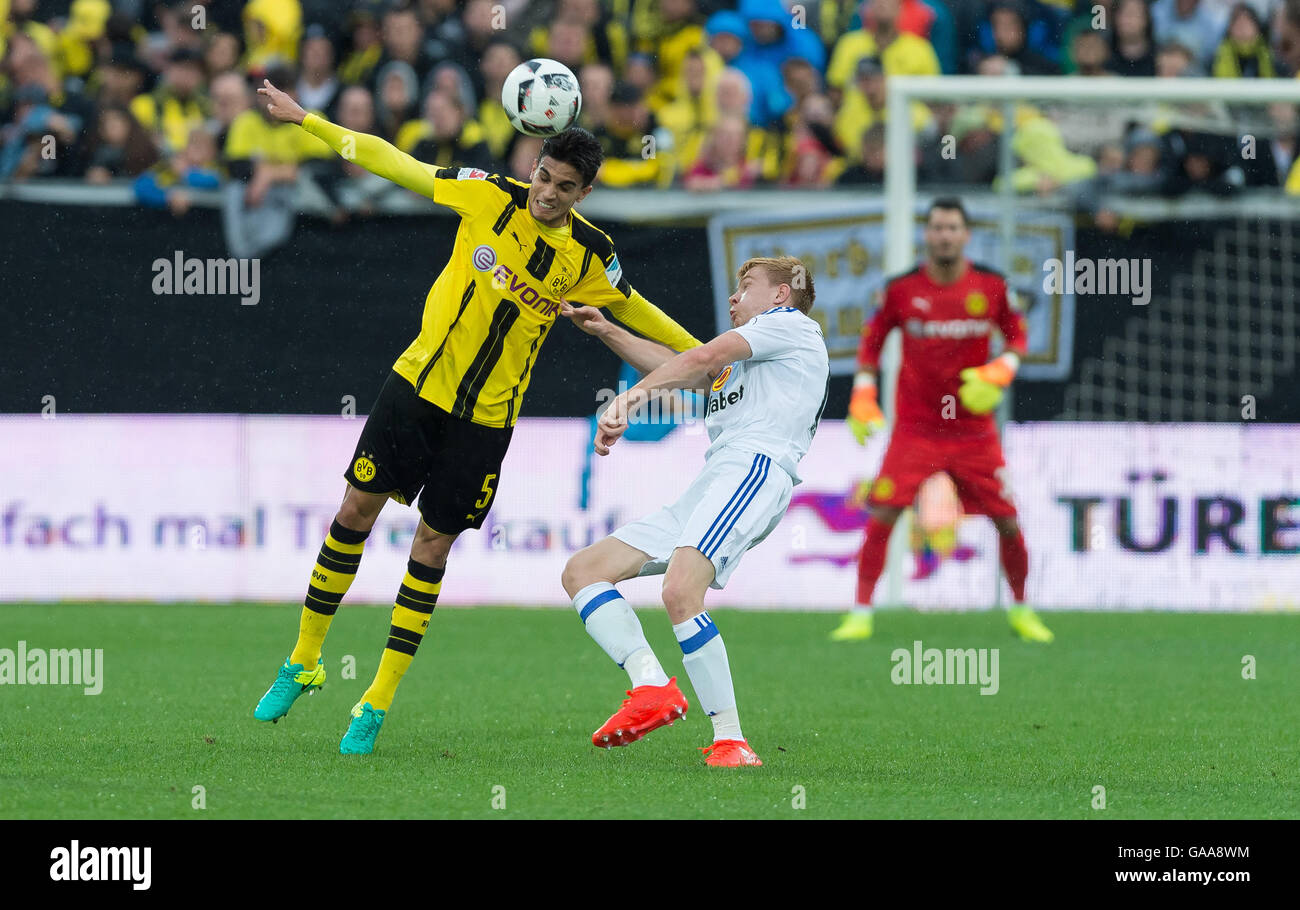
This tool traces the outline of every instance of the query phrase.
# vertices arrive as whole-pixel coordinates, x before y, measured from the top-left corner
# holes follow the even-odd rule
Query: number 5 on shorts
[[[474,504],[476,509],[482,509],[488,504],[494,495],[494,491],[491,486],[492,481],[496,479],[498,475],[494,474],[488,474],[485,478],[481,489],[485,495]]]

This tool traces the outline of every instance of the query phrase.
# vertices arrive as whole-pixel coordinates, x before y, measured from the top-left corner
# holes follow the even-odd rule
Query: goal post
[[[1001,107],[1003,124],[999,162],[1000,187],[997,196],[1001,267],[1006,268],[1014,241],[1016,198],[1010,181],[1014,160],[1010,147],[1014,122],[1014,105],[1018,102],[1052,102],[1077,104],[1234,103],[1256,106],[1277,102],[1300,105],[1300,79],[1194,78],[1042,76],[895,76],[886,79],[885,160],[884,186],[885,212],[884,274],[898,275],[915,265],[914,231],[918,197],[916,174],[917,131],[911,114],[913,102],[988,103]],[[902,575],[907,555],[908,520],[906,512],[896,524],[889,546],[886,569],[886,601],[891,605],[902,604]],[[893,402],[901,353],[901,342],[896,335],[887,339],[881,356],[880,385],[882,405],[887,402],[887,419],[892,430],[895,413]],[[1001,603],[1000,570],[995,570],[994,603]]]

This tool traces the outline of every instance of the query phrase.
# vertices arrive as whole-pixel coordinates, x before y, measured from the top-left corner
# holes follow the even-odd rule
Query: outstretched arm
[[[609,310],[619,320],[642,335],[677,351],[684,351],[698,346],[702,343],[659,308],[629,286],[629,295],[625,298],[616,297],[608,303]]]
[[[690,389],[702,391],[726,364],[748,359],[754,354],[749,342],[738,332],[729,330],[708,343],[676,355],[641,379],[636,385],[614,399],[600,418],[594,443],[595,451],[601,455],[608,455],[610,447],[626,432],[630,413],[663,393],[677,389]]]
[[[617,355],[640,373],[649,373],[677,355],[675,351],[654,341],[635,335],[607,320],[598,308],[587,306],[574,306],[562,299],[560,312],[584,332],[598,338]]]
[[[346,129],[319,116],[305,111],[290,95],[264,80],[264,84],[256,91],[268,99],[268,111],[276,120],[295,123],[324,142],[343,158],[406,188],[430,198],[434,198],[435,178],[438,168],[420,161],[406,154],[379,137]]]

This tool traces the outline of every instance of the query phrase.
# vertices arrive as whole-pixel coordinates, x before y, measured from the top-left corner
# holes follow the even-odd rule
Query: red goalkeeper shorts
[[[904,508],[912,503],[921,484],[935,473],[946,472],[953,481],[964,512],[968,514],[982,514],[993,518],[1014,517],[1016,513],[999,438],[995,435],[951,438],[939,438],[911,433],[896,427],[871,490],[870,499],[871,504]]]

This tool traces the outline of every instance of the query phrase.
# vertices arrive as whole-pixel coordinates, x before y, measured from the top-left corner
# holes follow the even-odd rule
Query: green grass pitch
[[[711,610],[727,642],[745,734],[766,764],[758,769],[707,769],[697,749],[711,739],[662,610],[640,613],[651,644],[693,703],[686,719],[624,749],[593,749],[589,735],[619,705],[627,679],[589,639],[571,609],[439,608],[371,757],[341,757],[336,750],[350,711],[375,669],[389,623],[387,609],[345,605],[325,646],[328,683],[276,725],[258,723],[250,714],[294,639],[299,608],[291,605],[0,605],[0,648],[103,648],[104,690],[93,697],[72,686],[0,685],[0,818],[642,818],[971,818],[1235,818],[1300,816],[1300,792],[1294,785],[1300,750],[1300,616],[1045,613],[1058,639],[1048,646],[1014,640],[1001,615],[882,612],[872,641],[854,645],[827,641],[835,616]],[[1000,689],[983,697],[976,686],[892,684],[890,652],[920,639],[929,648],[999,648]],[[344,655],[355,656],[357,679],[340,678]],[[1244,656],[1254,657],[1257,679],[1243,679]],[[1096,786],[1105,787],[1106,808],[1093,809]],[[206,808],[196,809],[194,787],[201,787]]]

